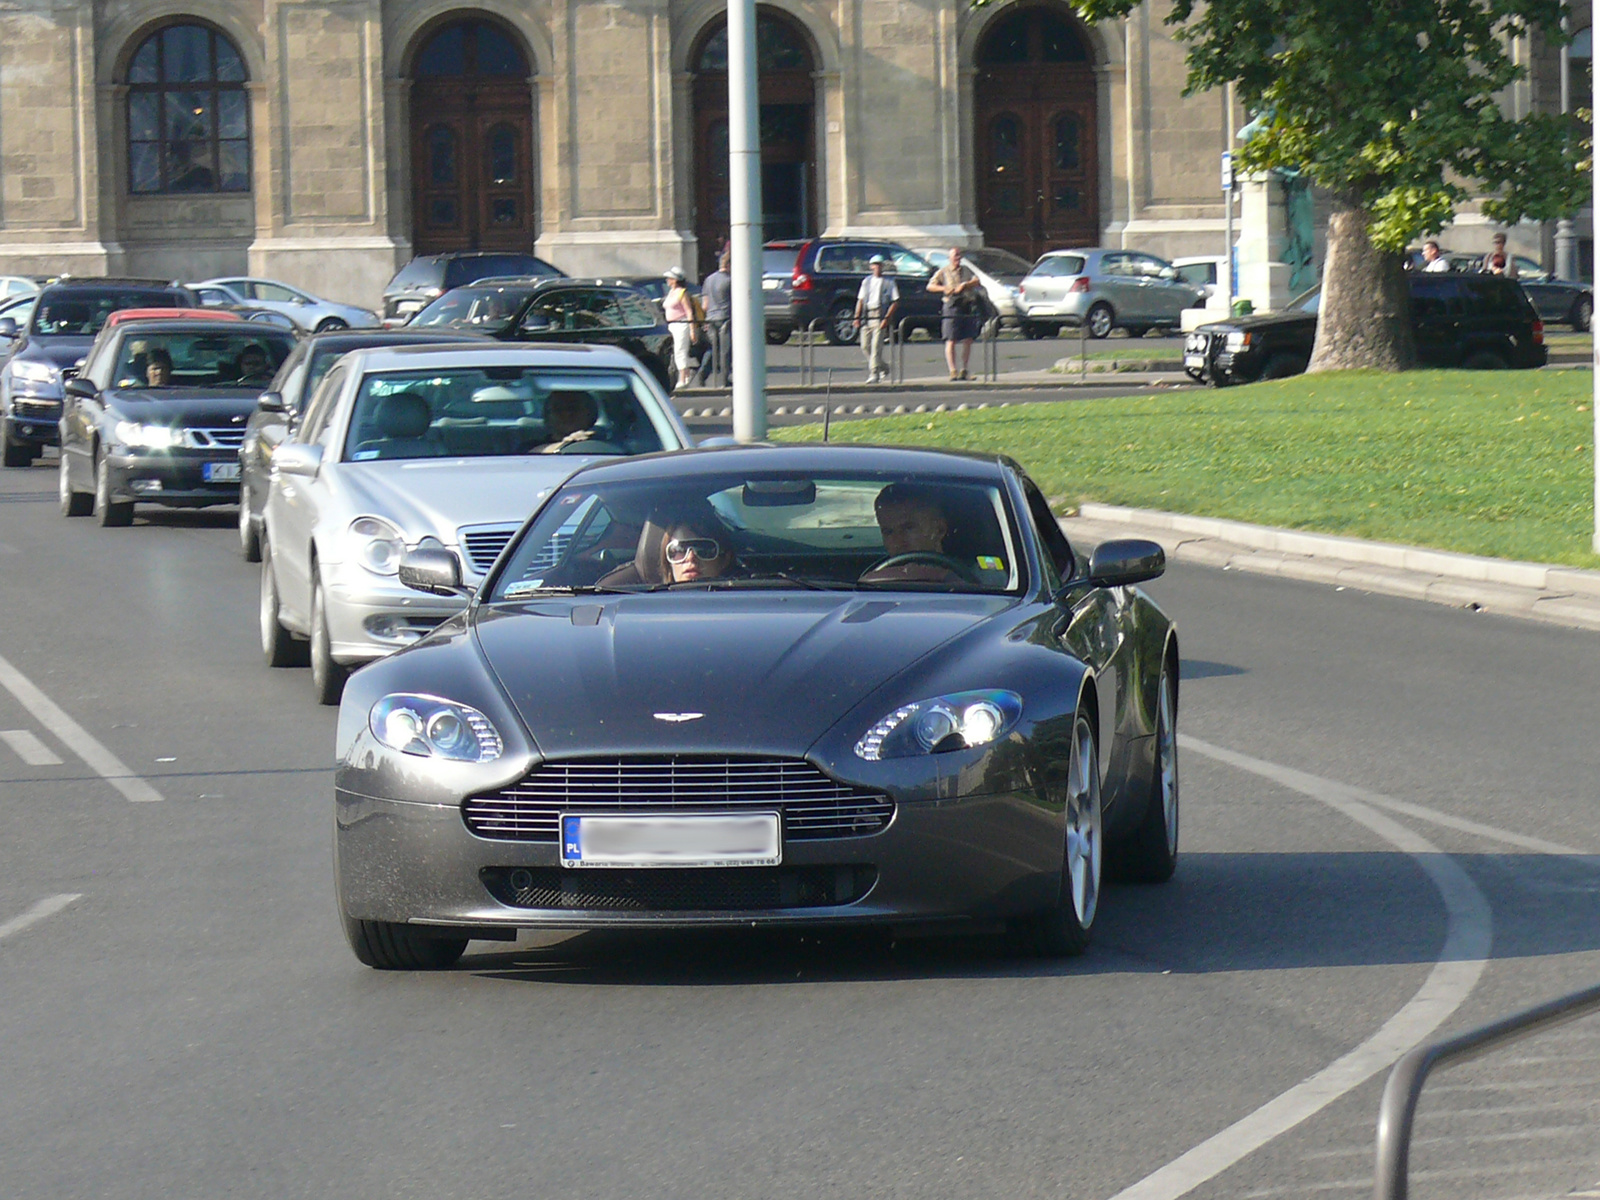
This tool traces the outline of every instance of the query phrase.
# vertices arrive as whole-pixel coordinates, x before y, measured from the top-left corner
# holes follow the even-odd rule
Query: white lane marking
[[[1388,1067],[1434,1031],[1458,1009],[1472,991],[1485,968],[1492,937],[1492,914],[1486,897],[1463,869],[1432,843],[1351,794],[1347,786],[1231,751],[1184,735],[1183,748],[1272,781],[1320,801],[1363,826],[1413,859],[1435,886],[1447,910],[1446,936],[1438,958],[1418,992],[1372,1036],[1332,1063],[1121,1192],[1111,1200],[1177,1200],[1320,1111]]]
[[[134,773],[7,660],[0,656],[0,682],[35,719],[129,801],[140,802],[160,801],[164,798],[151,785]]]
[[[34,766],[60,765],[63,761],[52,751],[31,731],[24,729],[18,730],[0,730],[0,737],[26,764]]]
[[[46,919],[64,909],[81,897],[81,894],[58,894],[37,902],[21,914],[4,923],[0,923],[0,941]]]

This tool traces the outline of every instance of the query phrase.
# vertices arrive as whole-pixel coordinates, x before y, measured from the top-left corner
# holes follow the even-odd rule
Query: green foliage
[[[1246,173],[1281,168],[1306,171],[1316,184],[1345,197],[1370,214],[1369,234],[1379,249],[1399,250],[1420,234],[1442,229],[1470,192],[1494,193],[1484,210],[1494,221],[1544,220],[1575,211],[1589,196],[1587,129],[1577,118],[1538,113],[1511,120],[1502,109],[1503,92],[1526,74],[1509,52],[1512,39],[1536,31],[1559,43],[1563,0],[1176,0],[1166,20],[1187,48],[1190,93],[1232,83],[1245,109],[1260,115],[1259,132],[1239,149],[1235,165]],[[1123,17],[1137,7],[1136,0],[1070,0],[1086,20]]]
[[[1051,496],[1132,505],[1524,560],[1600,566],[1589,547],[1593,526],[1593,377],[1587,370],[1474,372],[1420,371],[1401,376],[1371,371],[1336,372],[1236,388],[1017,405],[1001,409],[833,422],[831,440],[931,446],[1011,454]],[[771,436],[784,441],[821,439],[820,424],[774,429]]]

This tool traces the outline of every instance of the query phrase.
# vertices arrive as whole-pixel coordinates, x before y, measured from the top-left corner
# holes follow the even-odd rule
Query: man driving
[[[545,424],[548,443],[540,452],[546,454],[559,453],[567,446],[592,438],[595,432],[593,427],[599,415],[598,408],[592,395],[584,391],[559,390],[550,392],[545,403]]]
[[[149,350],[145,368],[145,379],[147,387],[156,388],[172,386],[173,366],[171,355],[165,348],[156,347]]]
[[[957,582],[963,579],[944,550],[950,531],[950,524],[939,498],[931,489],[910,483],[894,483],[884,488],[875,499],[874,509],[884,543],[885,557],[860,578],[865,582]]]
[[[249,344],[241,351],[238,360],[238,382],[245,384],[264,384],[270,382],[274,373],[271,368],[269,357],[263,348],[254,344]]]

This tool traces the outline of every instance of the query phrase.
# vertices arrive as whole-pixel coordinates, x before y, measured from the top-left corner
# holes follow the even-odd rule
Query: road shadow
[[[1248,674],[1248,668],[1205,660],[1185,658],[1181,661],[1180,678],[1183,682],[1209,678],[1235,676]]]
[[[239,521],[237,505],[197,508],[168,508],[139,506],[136,510],[136,524],[179,529],[234,529]]]
[[[1446,933],[1446,914],[1436,890],[1414,860],[1397,852],[1353,853],[1202,853],[1185,855],[1175,879],[1161,886],[1106,888],[1092,947],[1081,959],[1043,960],[1027,956],[998,924],[938,935],[879,930],[805,932],[752,930],[600,930],[573,934],[551,944],[505,947],[477,942],[459,969],[502,981],[669,987],[867,981],[919,978],[989,978],[1142,973],[1202,974],[1434,963]],[[1492,957],[1503,959],[1600,951],[1600,862],[1539,855],[1453,855],[1490,898],[1495,920]]]

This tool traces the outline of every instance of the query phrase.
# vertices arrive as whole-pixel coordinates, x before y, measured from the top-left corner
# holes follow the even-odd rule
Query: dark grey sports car
[[[1173,622],[1134,585],[1163,572],[1162,549],[1142,540],[1105,543],[1087,558],[1069,546],[1039,490],[1010,459],[873,447],[797,446],[679,452],[584,467],[553,493],[507,547],[468,609],[416,645],[353,675],[339,718],[335,843],[338,904],[356,957],[374,968],[449,966],[473,938],[510,940],[518,928],[1005,921],[1038,953],[1074,954],[1088,945],[1105,865],[1128,880],[1162,882],[1174,872],[1179,832],[1175,719],[1180,660]],[[462,575],[453,553],[436,547],[408,554],[399,577],[420,591],[457,591]]]

